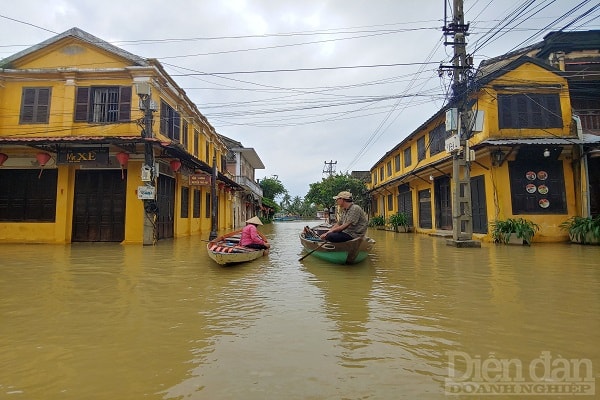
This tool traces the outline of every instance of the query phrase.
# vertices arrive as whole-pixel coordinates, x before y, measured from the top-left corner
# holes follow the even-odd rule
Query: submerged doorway
[[[125,226],[126,182],[126,176],[123,180],[121,170],[75,170],[75,177],[72,237],[72,242],[120,242],[124,240]]]

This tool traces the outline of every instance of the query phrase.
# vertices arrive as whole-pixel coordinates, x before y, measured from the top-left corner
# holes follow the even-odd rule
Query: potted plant
[[[382,216],[373,216],[369,222],[369,226],[379,228],[384,226],[385,224],[385,218]]]
[[[492,237],[495,243],[512,244],[525,244],[530,245],[535,232],[540,230],[539,225],[529,220],[522,218],[509,218],[505,220],[498,220],[492,223]]]
[[[574,216],[559,225],[560,228],[567,231],[572,242],[584,244],[600,244],[600,215],[595,217],[584,217]]]
[[[409,232],[409,219],[408,214],[403,212],[399,212],[394,214],[389,217],[388,222],[393,228],[395,232]]]

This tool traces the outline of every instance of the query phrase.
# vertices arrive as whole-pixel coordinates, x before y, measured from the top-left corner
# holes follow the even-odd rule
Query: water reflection
[[[89,399],[126,398],[179,399],[280,399],[395,398],[444,399],[444,381],[448,376],[448,351],[460,351],[473,356],[519,359],[528,362],[546,351],[568,358],[586,358],[592,361],[596,378],[600,369],[600,296],[599,247],[570,245],[536,244],[530,247],[485,245],[480,249],[458,249],[446,246],[443,238],[379,231],[369,232],[378,242],[366,261],[352,266],[332,265],[310,256],[298,262],[303,252],[297,235],[306,223],[284,222],[260,227],[274,245],[270,256],[231,268],[219,266],[208,258],[201,238],[184,238],[150,247],[105,244],[41,245],[0,245],[3,263],[0,269],[0,365],[6,366],[0,379],[0,398]]]

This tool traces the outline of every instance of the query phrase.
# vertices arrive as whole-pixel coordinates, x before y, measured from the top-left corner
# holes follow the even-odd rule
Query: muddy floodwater
[[[445,238],[371,230],[368,234],[377,241],[372,255],[360,265],[335,266],[310,256],[299,262],[303,252],[297,235],[308,222],[277,222],[259,228],[273,242],[270,256],[234,267],[221,267],[207,258],[205,237],[179,238],[152,246],[87,243],[64,245],[0,245],[0,399],[210,399],[418,399],[481,398],[494,391],[493,399],[538,398],[574,398],[576,390],[600,398],[600,247],[565,244],[535,244],[530,247],[483,244],[480,249],[459,249],[445,245]]]

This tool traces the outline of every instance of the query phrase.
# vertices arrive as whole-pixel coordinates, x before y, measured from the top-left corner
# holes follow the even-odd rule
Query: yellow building
[[[561,241],[567,239],[567,233],[558,226],[573,215],[595,215],[600,213],[600,190],[600,158],[594,157],[599,150],[600,97],[591,82],[599,83],[598,31],[548,36],[538,45],[482,63],[474,81],[465,105],[467,123],[463,128],[468,138],[468,148],[461,149],[467,156],[470,174],[470,196],[474,239],[491,240],[490,227],[497,220],[522,217],[537,223],[541,227],[533,241]],[[456,148],[452,130],[458,117],[454,111],[458,104],[450,104],[433,116],[377,161],[370,171],[371,215],[387,218],[398,212],[407,212],[415,232],[448,235],[453,229],[454,196],[455,185],[452,150]],[[583,58],[590,74],[568,74],[564,71],[579,71]],[[586,101],[586,113],[581,112],[584,90],[595,92]]]
[[[232,200],[240,187],[226,170],[226,147],[215,130],[157,60],[140,58],[76,28],[74,28],[0,61],[0,86],[0,241],[62,243],[81,241],[102,241],[151,244],[156,240],[196,234],[208,235],[216,231],[233,227]]]

